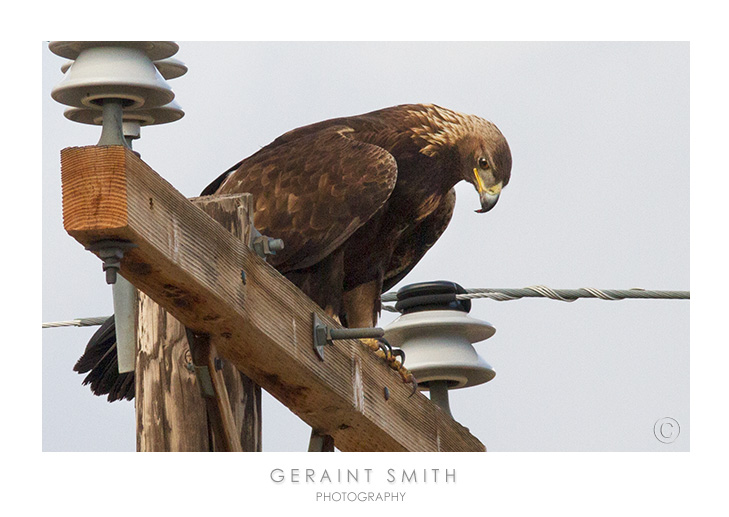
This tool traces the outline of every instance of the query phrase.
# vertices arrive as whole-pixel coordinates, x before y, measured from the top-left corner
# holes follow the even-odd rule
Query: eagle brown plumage
[[[326,311],[350,327],[375,326],[380,309],[380,294],[394,286],[413,268],[446,229],[455,205],[454,185],[462,180],[472,183],[479,193],[482,213],[492,208],[510,177],[511,155],[507,141],[497,127],[487,120],[433,105],[413,104],[392,107],[357,116],[332,119],[289,131],[224,173],[205,189],[201,195],[251,192],[254,200],[254,225],[263,234],[283,239],[285,248],[268,261]],[[74,369],[81,373],[90,372],[84,381],[96,395],[109,393],[109,400],[133,397],[134,387],[127,374],[117,374],[112,320],[98,329]]]

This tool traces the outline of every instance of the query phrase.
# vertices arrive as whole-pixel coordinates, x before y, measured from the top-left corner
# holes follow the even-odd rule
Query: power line
[[[690,299],[690,291],[663,291],[635,288],[624,290],[588,288],[568,289],[554,289],[544,286],[536,285],[523,288],[476,288],[466,289],[466,293],[456,295],[456,299],[473,299],[486,298],[498,301],[510,301],[525,298],[541,297],[566,302],[573,302],[580,298],[594,298],[613,301],[627,299]],[[51,328],[71,326],[81,327],[101,325],[108,317],[79,318],[72,320],[43,323],[42,328]],[[393,302],[398,300],[395,292],[390,292],[382,295],[382,302]],[[381,309],[391,312],[400,312],[391,305],[383,305]]]
[[[579,298],[596,298],[604,300],[643,299],[690,299],[690,291],[661,291],[636,288],[625,290],[587,288],[569,289],[553,289],[546,286],[537,285],[523,288],[476,288],[466,289],[466,293],[456,295],[456,299],[468,299],[487,298],[499,301],[508,301],[531,297],[540,297],[567,302],[572,302]],[[389,292],[382,296],[382,302],[392,302],[398,300],[395,292]],[[399,312],[393,306],[383,305],[383,309],[392,312]]]
[[[101,317],[79,318],[71,320],[52,322],[47,322],[42,324],[42,328],[51,328],[73,326],[77,327],[96,326],[100,325],[108,319],[108,315],[107,317]]]

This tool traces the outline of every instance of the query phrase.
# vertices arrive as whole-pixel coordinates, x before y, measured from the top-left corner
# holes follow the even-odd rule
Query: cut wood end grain
[[[128,224],[126,171],[128,154],[122,146],[90,146],[67,148],[61,151],[61,166],[64,228],[71,235],[79,231],[105,230],[124,227]]]

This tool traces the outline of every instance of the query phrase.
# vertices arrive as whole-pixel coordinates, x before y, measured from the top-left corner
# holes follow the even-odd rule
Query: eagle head
[[[464,179],[474,185],[480,196],[481,209],[475,211],[481,213],[487,212],[495,206],[498,200],[502,189],[509,183],[512,161],[510,150],[507,142],[503,135],[493,124],[484,121],[483,129],[463,137],[457,145],[461,164],[461,174]]]
[[[509,182],[512,161],[509,146],[504,136],[494,124],[480,117],[464,114],[435,105],[416,105],[411,111],[413,118],[412,138],[421,144],[420,153],[433,158],[449,156],[456,161],[449,163],[457,177],[456,181],[464,179],[474,185],[480,196],[481,208],[478,213],[487,212],[496,205],[501,191]]]

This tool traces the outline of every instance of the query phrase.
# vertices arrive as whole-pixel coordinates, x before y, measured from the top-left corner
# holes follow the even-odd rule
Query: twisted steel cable
[[[73,326],[77,327],[96,326],[101,325],[109,317],[91,317],[89,318],[79,318],[71,320],[52,322],[47,322],[42,324],[42,328],[51,328]]]
[[[568,289],[554,289],[541,285],[536,285],[523,288],[476,288],[466,289],[466,294],[457,294],[455,299],[470,299],[487,298],[499,301],[508,301],[531,297],[542,297],[565,302],[573,302],[579,298],[595,298],[613,301],[627,299],[690,299],[690,291],[666,291],[648,290],[640,288],[635,288],[624,290],[588,288]],[[390,292],[382,296],[382,302],[392,302],[397,300],[396,293]],[[393,306],[383,305],[383,309],[392,312],[398,312]]]
[[[567,289],[554,289],[541,285],[536,285],[523,288],[476,288],[466,289],[466,293],[456,295],[456,299],[473,299],[486,298],[498,301],[508,301],[526,298],[541,297],[566,302],[573,302],[580,298],[594,298],[613,301],[627,299],[690,299],[690,291],[663,291],[634,288],[625,290],[589,288]],[[93,317],[63,321],[43,323],[43,328],[50,328],[70,326],[80,327],[101,325],[108,317]],[[396,292],[390,292],[382,295],[382,302],[393,302],[397,300]],[[400,312],[390,305],[383,305],[381,309],[391,312]]]

